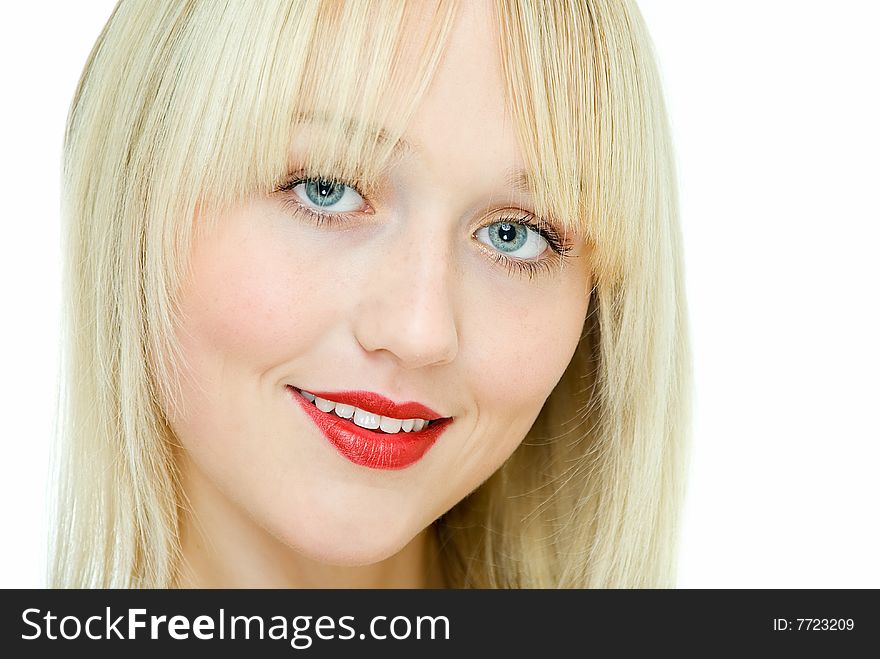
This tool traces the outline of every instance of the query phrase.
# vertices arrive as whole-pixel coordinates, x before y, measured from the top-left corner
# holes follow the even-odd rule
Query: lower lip
[[[288,390],[294,399],[311,418],[324,435],[343,457],[355,464],[375,469],[401,469],[419,461],[454,419],[448,418],[432,422],[429,426],[418,432],[387,434],[363,428],[355,424],[349,419],[344,419],[331,412],[327,413],[321,411],[312,403],[307,400],[295,389],[288,386]]]

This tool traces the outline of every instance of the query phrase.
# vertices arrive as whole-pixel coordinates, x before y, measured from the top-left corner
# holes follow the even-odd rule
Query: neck
[[[181,472],[181,484],[186,495],[186,504],[182,510],[179,526],[181,558],[174,586],[185,588],[441,588],[445,586],[439,559],[438,542],[434,526],[427,527],[397,553],[377,563],[359,566],[344,566],[332,565],[313,560],[283,543],[256,523],[189,466]]]

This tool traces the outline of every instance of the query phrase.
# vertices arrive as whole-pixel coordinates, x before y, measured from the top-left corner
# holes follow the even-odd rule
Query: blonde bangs
[[[632,247],[650,241],[652,213],[645,212],[652,200],[645,197],[653,191],[666,189],[669,157],[661,94],[650,53],[648,37],[634,3],[617,1],[565,2],[530,2],[526,0],[498,0],[502,63],[508,88],[508,99],[531,180],[538,213],[557,218],[594,245],[594,272],[605,282],[615,281],[638,261]]]

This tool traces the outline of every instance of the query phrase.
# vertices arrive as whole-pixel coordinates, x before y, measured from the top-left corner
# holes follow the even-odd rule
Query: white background
[[[880,53],[875,27],[880,21],[880,5],[865,2],[642,0],[640,4],[658,51],[677,148],[696,377],[693,454],[679,574],[679,587],[880,587],[880,478],[878,285],[880,281],[880,181],[877,83]],[[4,429],[0,457],[0,588],[44,585],[47,467],[55,401],[60,294],[58,194],[59,158],[66,111],[88,52],[115,3],[109,0],[55,1],[3,4],[0,10],[0,64],[2,71],[0,190],[2,215],[0,391]]]

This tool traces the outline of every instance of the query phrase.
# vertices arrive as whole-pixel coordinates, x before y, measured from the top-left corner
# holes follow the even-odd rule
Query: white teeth
[[[342,418],[349,419],[353,416],[356,409],[354,406],[337,403],[335,409],[335,413]]]
[[[383,416],[381,418],[380,426],[379,426],[381,430],[387,433],[396,433],[400,431],[403,421],[396,419]]]
[[[429,422],[423,419],[408,419],[402,420],[370,413],[354,406],[335,402],[316,396],[308,392],[300,390],[300,392],[305,399],[315,404],[318,409],[326,413],[334,413],[338,416],[345,419],[351,419],[353,423],[364,428],[373,430],[380,429],[385,433],[392,434],[403,432],[417,432],[425,428]]]
[[[366,412],[356,407],[353,416],[353,422],[357,425],[369,429],[375,429],[379,428],[382,416]]]
[[[334,402],[318,397],[316,397],[314,402],[318,409],[324,412],[332,412],[335,408],[336,404]]]

